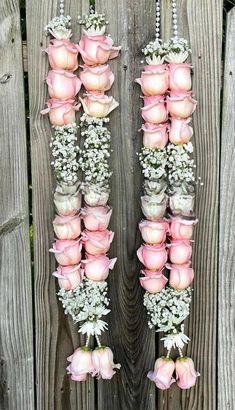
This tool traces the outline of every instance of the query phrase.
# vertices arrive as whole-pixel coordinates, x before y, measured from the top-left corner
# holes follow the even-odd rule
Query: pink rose
[[[57,40],[59,39],[52,39],[48,47],[45,51],[47,52],[49,60],[50,66],[55,70],[61,69],[62,70],[75,71],[78,67],[78,46],[67,39]]]
[[[79,216],[78,215],[72,216],[64,216],[56,215],[56,216],[53,222],[53,225],[56,236],[60,239],[76,239],[81,233],[81,220]]]
[[[162,244],[166,239],[166,232],[168,231],[169,227],[169,226],[168,222],[164,221],[155,222],[146,220],[142,220],[139,224],[139,228],[142,236],[142,239],[148,244]]]
[[[100,231],[90,231],[86,230],[82,232],[82,238],[86,252],[92,255],[98,255],[107,253],[113,240],[114,234],[113,232],[108,230]]]
[[[191,71],[192,65],[185,63],[180,63],[176,64],[169,64],[169,72],[170,90],[177,91],[189,91],[191,88],[192,84],[191,75]]]
[[[146,276],[140,278],[140,283],[143,288],[147,291],[152,294],[160,292],[165,286],[168,280],[163,274],[161,271],[157,272],[152,272],[151,276],[149,273],[149,271],[148,270],[146,275],[145,270],[143,270],[140,272]]]
[[[86,277],[91,280],[96,281],[102,281],[106,280],[109,274],[109,269],[113,269],[116,262],[117,258],[110,259],[105,255],[99,255],[97,256],[89,255],[88,254],[86,255],[88,259],[82,261],[84,265],[84,269]]]
[[[175,382],[175,379],[172,377],[175,369],[175,365],[174,361],[170,358],[164,357],[157,359],[154,366],[154,371],[149,371],[147,375],[148,378],[155,383],[158,388],[162,390],[165,390],[170,388],[171,384]]]
[[[177,358],[175,365],[176,375],[177,385],[182,389],[188,389],[194,386],[196,382],[197,377],[201,376],[200,375],[199,373],[195,371],[195,369],[194,364],[191,358],[185,357],[181,357],[183,358]]]
[[[120,104],[111,96],[109,96],[101,94],[86,94],[85,98],[80,98],[83,108],[86,114],[95,117],[99,118],[103,118],[107,116],[110,112],[114,110]]]
[[[141,245],[141,247],[137,250],[137,254],[138,258],[143,265],[149,270],[160,271],[164,266],[167,260],[167,253],[166,249],[164,245],[148,245],[144,244],[146,245]]]
[[[174,264],[181,264],[179,265],[185,264],[189,262],[192,255],[192,246],[189,240],[172,240],[170,244],[166,245],[169,247],[169,255],[170,261]]]
[[[108,347],[97,347],[92,353],[92,362],[94,367],[93,376],[97,376],[98,379],[102,378],[103,379],[111,379],[116,372],[112,369],[118,368],[116,369],[120,369],[121,365],[119,364],[114,364],[113,359],[113,354],[110,348]]]
[[[141,85],[141,89],[144,95],[148,96],[165,94],[168,88],[169,83],[168,74],[168,69],[167,65],[163,64],[158,64],[160,65],[148,65],[144,67],[144,71],[141,74],[141,78],[136,79],[135,81],[139,84]]]
[[[192,238],[193,232],[193,227],[198,221],[194,219],[195,220],[190,219],[192,220],[183,219],[179,217],[175,217],[171,219],[170,228],[170,234],[173,239],[181,240],[182,239],[190,240]]]
[[[146,218],[151,221],[157,221],[160,219],[162,219],[165,213],[167,205],[168,200],[168,196],[164,193],[161,193],[161,194],[149,196],[147,195],[141,197],[141,205],[142,211]]]
[[[187,288],[192,282],[194,277],[194,270],[190,267],[189,263],[187,263],[182,265],[172,264],[173,265],[167,264],[166,267],[170,270],[170,274],[169,283],[171,287],[177,290],[183,290]]]
[[[82,36],[78,46],[79,51],[84,62],[88,66],[104,64],[109,60],[117,57],[121,48],[122,47],[113,47],[113,41],[110,36],[99,35],[93,36],[84,35]]]
[[[170,96],[167,97],[167,110],[171,115],[171,116],[179,118],[186,118],[190,117],[195,110],[196,109],[197,101],[193,99],[190,92],[178,93],[171,92]]]
[[[153,97],[146,97],[144,98],[145,106],[141,108],[141,114],[144,120],[147,122],[155,124],[160,124],[166,121],[167,119],[167,111],[166,107],[165,102],[162,96],[157,96]]]
[[[54,192],[54,202],[56,210],[59,215],[68,216],[72,216],[74,215],[80,210],[81,206],[81,195],[78,191],[74,194],[68,194],[64,195],[58,192]]]
[[[170,208],[173,215],[191,216],[193,214],[194,202],[194,196],[192,195],[185,195],[176,193],[170,197]]]
[[[104,206],[108,202],[109,196],[109,190],[105,189],[106,188],[102,189],[93,185],[88,185],[90,186],[85,186],[83,191],[84,195],[84,199],[87,205],[96,207],[97,206]]]
[[[81,82],[76,75],[66,71],[62,70],[50,70],[46,79],[48,86],[48,91],[51,98],[62,100],[68,100],[74,98],[79,91],[81,87]]]
[[[73,354],[69,357],[66,359],[71,363],[67,368],[68,373],[71,374],[71,379],[75,381],[85,381],[87,378],[87,374],[91,374],[94,372],[94,368],[92,360],[92,354],[91,350],[87,347],[84,346],[75,350]]]
[[[87,206],[81,210],[81,214],[84,222],[85,228],[91,231],[103,231],[107,229],[109,224],[112,212],[112,210],[110,207],[106,206],[91,207]]]
[[[193,129],[189,124],[191,120],[191,118],[184,119],[178,118],[171,118],[171,124],[169,130],[169,138],[170,142],[177,145],[180,144],[184,144],[190,141],[191,138],[193,134]]]
[[[41,110],[41,114],[49,114],[49,118],[52,125],[59,126],[70,124],[75,122],[76,118],[75,117],[75,112],[79,110],[81,106],[81,104],[77,104],[76,105],[75,100],[71,99],[72,100],[63,101],[55,99],[49,99],[47,103],[48,108]]]
[[[50,252],[54,253],[56,259],[59,264],[63,266],[71,265],[75,265],[79,263],[81,260],[81,255],[82,245],[80,239],[78,240],[62,240],[56,239],[53,245],[53,248],[49,250]]]
[[[146,123],[142,125],[143,135],[143,144],[146,148],[155,149],[161,149],[165,147],[168,141],[168,137],[167,132],[168,125],[167,123],[158,125],[150,123],[146,122],[148,123]]]
[[[80,268],[80,265],[68,266],[60,266],[60,264],[57,268],[57,271],[53,273],[53,276],[57,277],[60,288],[62,288],[66,290],[72,290],[77,288],[83,279],[84,273],[83,269]]]
[[[111,88],[114,81],[114,75],[109,65],[104,65],[102,66],[97,66],[93,67],[85,66],[84,65],[83,70],[80,74],[80,78],[83,85],[87,91],[97,91],[104,92],[110,89]]]

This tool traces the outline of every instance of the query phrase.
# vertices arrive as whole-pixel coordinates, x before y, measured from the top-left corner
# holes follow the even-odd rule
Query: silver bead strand
[[[64,0],[60,0],[60,5],[59,6],[60,12],[60,16],[64,16]]]
[[[177,11],[176,0],[172,0],[172,18],[173,30],[173,34],[174,38],[178,38],[178,20]]]
[[[156,2],[156,39],[159,39],[160,37],[160,1],[158,0]]]

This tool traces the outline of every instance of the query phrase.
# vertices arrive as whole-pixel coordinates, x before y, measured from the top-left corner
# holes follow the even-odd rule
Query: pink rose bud
[[[170,228],[170,234],[173,239],[179,240],[184,239],[189,240],[192,238],[193,232],[193,226],[199,221],[194,219],[190,219],[192,220],[183,219],[179,217],[175,217],[171,219]]]
[[[85,64],[89,66],[96,65],[105,64],[109,60],[117,57],[121,48],[122,47],[113,47],[113,41],[110,36],[98,35],[93,36],[83,35],[79,43],[78,48],[82,58]]]
[[[167,260],[167,253],[166,249],[164,245],[141,245],[141,247],[137,250],[137,254],[138,258],[143,265],[149,270],[160,271],[164,266]]]
[[[191,120],[191,118],[184,119],[178,118],[171,118],[171,123],[169,131],[169,138],[170,142],[176,145],[183,144],[189,142],[193,134],[193,129],[189,124]]]
[[[178,194],[176,193],[170,197],[170,208],[173,215],[191,216],[193,214],[194,202],[194,196],[192,195],[188,195]]]
[[[146,195],[141,197],[141,205],[142,211],[146,218],[151,221],[157,221],[160,219],[162,219],[165,213],[167,205],[168,200],[168,196],[164,193],[156,195],[150,196]]]
[[[78,67],[78,46],[70,41],[71,40],[65,39],[62,40],[52,39],[48,47],[45,51],[47,52],[50,65],[54,70],[62,70],[75,71]]]
[[[54,192],[54,202],[56,210],[59,215],[68,216],[72,216],[74,215],[80,210],[81,206],[81,195],[78,191],[74,194],[68,194],[64,195],[58,192]]]
[[[150,97],[144,98],[145,106],[141,108],[141,114],[144,120],[147,122],[155,124],[160,124],[166,121],[167,119],[167,111],[166,106],[164,100],[162,96],[158,96],[154,97]]]
[[[195,110],[196,109],[197,101],[193,99],[190,92],[180,93],[181,92],[175,93],[171,92],[170,96],[167,97],[167,110],[171,115],[171,116],[179,118],[186,118],[190,117]]]
[[[95,117],[99,118],[103,118],[107,116],[110,112],[114,110],[120,104],[111,96],[109,96],[101,94],[86,94],[85,98],[80,98],[83,108],[86,114]]]
[[[73,99],[79,91],[81,87],[81,82],[76,75],[66,71],[62,70],[50,70],[47,77],[48,90],[50,97],[54,99],[65,100]]]
[[[191,90],[192,84],[191,75],[191,71],[192,65],[185,63],[180,63],[176,64],[169,64],[169,72],[170,90],[175,91],[187,91]]]
[[[92,352],[89,348],[84,346],[75,350],[73,354],[69,357],[68,356],[67,360],[72,363],[67,367],[68,374],[72,375],[71,376],[71,379],[75,381],[85,381],[87,378],[87,374],[91,374],[94,372],[94,368],[92,360]]]
[[[91,207],[87,206],[81,210],[81,213],[86,230],[87,229],[91,231],[103,231],[107,229],[109,224],[112,212],[112,210],[109,206],[105,206]]]
[[[56,259],[59,264],[63,266],[71,265],[75,265],[79,263],[81,260],[81,255],[82,245],[80,240],[61,240],[57,239],[53,244],[53,248],[49,250],[50,252],[54,253]]]
[[[150,293],[153,294],[160,292],[165,286],[168,280],[162,273],[161,271],[157,272],[152,272],[151,276],[149,273],[149,271],[147,271],[147,276],[145,272],[145,270],[143,270],[140,272],[146,276],[140,278],[140,283],[143,288]]]
[[[83,70],[80,74],[80,78],[82,83],[86,90],[92,92],[97,91],[104,92],[110,89],[111,88],[114,81],[114,75],[109,65],[105,65],[101,66],[96,66],[92,67],[86,66],[83,67]]]
[[[118,368],[116,369],[120,369],[121,365],[119,364],[114,364],[113,359],[113,353],[109,347],[97,347],[92,353],[92,362],[94,367],[93,376],[97,376],[98,379],[102,378],[103,379],[111,379],[116,372],[112,369]]]
[[[165,94],[169,86],[168,69],[167,65],[163,64],[158,64],[160,65],[148,65],[144,67],[144,71],[141,74],[141,78],[139,78],[135,80],[141,87],[141,89],[144,95],[148,96]]]
[[[46,115],[44,114],[48,114],[51,124],[57,126],[61,126],[69,124],[74,123],[76,119],[75,116],[76,111],[80,110],[81,104],[77,104],[76,105],[75,100],[71,99],[72,100],[63,101],[55,99],[49,99],[47,103],[48,108],[41,110],[41,114]]]
[[[168,125],[167,123],[158,125],[150,123],[147,123],[143,124],[141,129],[143,130],[143,144],[146,148],[155,149],[161,149],[165,147],[168,141],[168,137],[167,130]]]
[[[166,232],[168,231],[169,227],[169,226],[168,222],[164,221],[155,222],[146,220],[142,220],[139,224],[139,228],[144,242],[148,244],[162,244],[166,239]]]
[[[171,264],[167,264],[166,267],[170,270],[170,274],[169,283],[171,287],[177,290],[183,290],[187,288],[192,282],[194,278],[194,270],[190,267],[189,263],[187,264],[179,265],[175,264],[169,265]]]
[[[81,233],[81,220],[79,216],[78,215],[72,216],[64,216],[56,215],[56,216],[53,222],[53,225],[56,236],[60,239],[76,239]]]
[[[170,244],[166,245],[169,247],[169,255],[170,261],[174,264],[181,264],[179,265],[185,264],[189,262],[192,255],[192,246],[189,240],[172,240]]]
[[[86,277],[91,280],[96,281],[102,281],[106,280],[109,274],[109,270],[114,268],[117,258],[110,259],[105,255],[101,255],[95,256],[86,254],[87,258],[87,259],[82,261],[84,265],[84,269]]]
[[[102,231],[94,231],[96,232],[86,230],[82,232],[82,238],[86,252],[92,255],[98,255],[107,253],[113,240],[114,234],[113,232],[108,230]]]
[[[191,358],[185,357],[181,357],[183,358],[177,358],[175,365],[176,375],[177,385],[182,389],[188,389],[194,386],[196,382],[197,377],[201,375],[195,370],[194,363]]]
[[[175,379],[172,377],[175,369],[175,365],[174,361],[170,358],[164,357],[157,359],[154,366],[154,371],[149,371],[147,375],[148,378],[155,383],[158,388],[162,390],[165,390],[170,388],[171,384],[175,382]]]
[[[83,269],[80,268],[80,265],[68,266],[60,266],[60,264],[57,268],[57,271],[53,273],[53,276],[57,277],[60,288],[62,288],[66,290],[72,290],[77,288],[83,279],[84,273]]]
[[[100,189],[100,188],[93,185],[94,186],[90,185],[84,188],[84,199],[87,205],[96,207],[97,206],[103,206],[107,204],[109,197],[109,190],[105,189]]]

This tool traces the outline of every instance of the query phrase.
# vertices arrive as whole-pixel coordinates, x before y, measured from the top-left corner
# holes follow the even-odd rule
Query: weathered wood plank
[[[154,16],[155,6],[154,2],[126,0],[116,1],[96,0],[96,7],[99,12],[105,12],[110,23],[108,29],[116,44],[122,46],[121,56],[110,63],[115,74],[115,81],[111,93],[121,105],[110,116],[110,127],[112,134],[112,146],[114,151],[112,157],[111,162],[114,173],[111,185],[111,204],[114,208],[111,223],[111,227],[115,234],[111,255],[119,257],[114,271],[109,278],[109,282],[112,312],[109,316],[110,333],[106,334],[106,342],[114,351],[116,359],[121,362],[122,368],[115,376],[110,383],[100,381],[98,391],[98,406],[99,410],[118,409],[155,409],[155,388],[146,377],[147,371],[153,366],[155,355],[155,334],[147,328],[146,315],[142,303],[143,293],[139,283],[139,276],[140,266],[137,260],[136,251],[140,244],[140,236],[138,230],[138,223],[141,218],[140,203],[140,195],[141,181],[140,168],[136,153],[142,144],[142,139],[138,131],[141,125],[140,107],[141,103],[139,86],[133,82],[140,74],[141,48],[154,33]]]
[[[1,333],[0,342],[1,368],[0,381],[0,408],[6,410],[11,409],[34,409],[33,339],[32,300],[30,247],[29,236],[28,186],[24,94],[21,35],[20,30],[20,13],[18,0],[8,0],[0,4],[0,44],[1,48],[0,63],[0,97],[1,101],[0,110],[1,127],[0,132],[1,162],[0,175],[1,197],[0,232],[0,308],[1,316],[0,329]]]
[[[27,0],[26,4],[27,10],[27,40],[30,110],[31,148],[33,197],[33,214],[35,230],[35,253],[34,257],[35,283],[34,301],[35,309],[36,370],[37,390],[37,410],[58,409],[94,409],[94,396],[93,381],[83,384],[71,382],[66,374],[65,368],[67,364],[66,359],[81,342],[77,332],[77,327],[70,322],[64,314],[61,306],[56,297],[56,281],[51,275],[55,266],[54,257],[49,255],[48,249],[53,241],[52,219],[54,214],[52,193],[53,189],[52,173],[50,165],[49,142],[52,132],[48,119],[42,118],[40,111],[44,106],[47,99],[47,88],[44,82],[49,68],[46,56],[42,53],[41,49],[46,47],[48,41],[43,34],[44,27],[57,13],[57,0],[49,1],[45,0],[38,2]],[[76,0],[65,1],[65,13],[70,14],[73,20],[72,28],[75,35],[74,39],[78,39],[80,29],[75,22],[78,14],[87,11],[89,0],[83,0],[78,4]]]
[[[228,13],[227,22],[226,51],[225,56],[223,99],[222,132],[221,143],[221,155],[220,196],[220,219],[219,252],[219,281],[218,304],[218,407],[219,410],[231,409],[235,408],[235,393],[233,384],[235,368],[235,344],[234,340],[235,334],[234,324],[235,320],[235,307],[234,284],[235,277],[234,260],[234,243],[235,221],[234,211],[235,189],[235,157],[234,153],[235,141],[235,111],[234,107],[235,93],[235,45],[234,41],[235,33],[235,7]]]
[[[201,376],[195,388],[182,392],[174,386],[168,392],[160,393],[158,402],[160,410],[211,410],[216,408],[216,361],[217,339],[217,271],[218,249],[218,203],[219,181],[219,155],[220,99],[221,57],[222,31],[222,1],[215,2],[211,0],[206,1],[200,0],[178,0],[177,5],[179,16],[179,35],[185,36],[190,42],[192,50],[192,61],[194,68],[194,82],[193,87],[196,97],[199,101],[198,107],[193,116],[194,136],[192,141],[195,147],[195,154],[198,172],[204,183],[204,188],[197,190],[196,198],[196,213],[199,217],[200,221],[196,229],[193,262],[196,274],[194,285],[193,303],[188,325],[189,335],[192,339],[186,353],[193,358]],[[168,39],[170,32],[169,24],[170,20],[170,0],[166,0],[163,4],[164,21],[163,26],[164,37]]]

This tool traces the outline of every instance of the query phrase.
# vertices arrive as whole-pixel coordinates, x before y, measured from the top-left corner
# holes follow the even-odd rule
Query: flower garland
[[[88,374],[105,379],[111,379],[120,365],[113,362],[113,354],[110,348],[101,345],[99,337],[107,328],[107,323],[101,319],[110,312],[106,280],[109,274],[109,269],[113,269],[117,258],[111,259],[106,255],[115,234],[107,230],[112,210],[107,204],[109,193],[109,179],[112,174],[109,169],[110,145],[111,135],[105,125],[109,120],[106,116],[119,104],[112,98],[103,94],[110,89],[115,78],[107,61],[118,56],[120,47],[113,47],[113,40],[108,36],[104,35],[106,22],[103,15],[99,15],[92,10],[83,20],[79,16],[79,24],[85,24],[86,29],[78,45],[71,42],[71,16],[64,16],[63,0],[60,0],[60,17],[55,17],[45,28],[46,32],[54,37],[46,50],[51,68],[46,79],[50,98],[47,103],[47,108],[42,110],[42,114],[48,114],[54,131],[51,143],[54,173],[56,181],[54,199],[56,214],[53,224],[56,239],[50,252],[54,253],[58,266],[53,275],[57,277],[60,288],[58,295],[66,314],[70,315],[75,323],[81,323],[79,332],[87,336],[85,346],[80,347],[67,359],[70,363],[67,369],[73,381],[85,381]],[[82,106],[75,101],[82,84],[88,93],[81,100],[85,113],[81,118],[81,136],[85,139],[82,151],[77,144],[77,126],[75,120],[75,114]],[[79,78],[74,73],[78,68],[78,56],[79,52],[85,64]],[[95,336],[98,346],[92,351],[89,346],[91,336]],[[79,182],[78,171],[80,167],[84,174],[84,183]],[[85,206],[81,209],[82,201],[82,193],[84,193]],[[86,228],[82,233],[81,220]]]
[[[183,356],[182,349],[190,341],[184,332],[184,321],[190,312],[191,292],[191,284],[194,277],[194,271],[191,267],[192,241],[193,227],[197,221],[193,215],[194,197],[194,187],[197,182],[195,175],[195,165],[191,155],[193,151],[193,146],[190,140],[193,134],[193,129],[189,124],[197,103],[193,98],[191,88],[191,64],[184,63],[190,52],[187,41],[178,37],[176,1],[172,0],[173,31],[174,37],[164,44],[160,39],[160,3],[156,1],[156,40],[152,41],[142,50],[147,63],[140,77],[136,82],[140,84],[143,95],[144,106],[140,111],[145,122],[142,126],[144,146],[138,154],[144,178],[144,196],[141,197],[142,211],[146,219],[140,222],[139,226],[144,244],[137,250],[137,255],[144,267],[141,273],[140,284],[145,289],[144,302],[148,316],[148,324],[150,328],[156,327],[158,332],[164,332],[164,337],[161,338],[167,351],[167,355],[156,360],[154,370],[148,373],[148,378],[154,382],[158,388],[164,390],[169,388],[172,383],[176,382],[181,389],[188,389],[194,385],[199,374],[195,371],[193,361],[189,358]],[[178,349],[179,357],[174,361],[170,356],[172,349]],[[165,274],[165,267],[170,271],[169,278]]]

